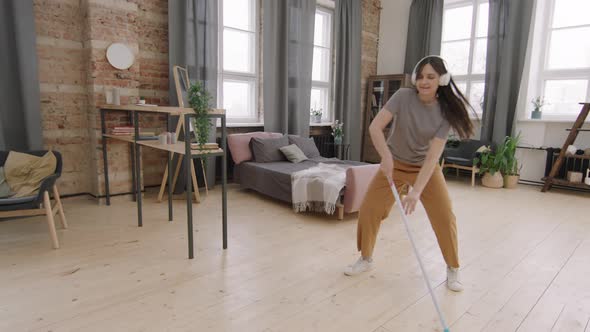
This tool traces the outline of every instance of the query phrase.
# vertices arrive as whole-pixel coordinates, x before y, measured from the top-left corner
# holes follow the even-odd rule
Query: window
[[[488,19],[488,0],[447,0],[444,5],[441,56],[446,60],[454,79],[458,86],[468,99],[477,113],[481,114],[482,110],[486,64]]]
[[[590,36],[590,0],[550,0],[540,14],[543,22],[549,22],[541,25],[541,41],[538,76],[531,84],[537,85],[533,88],[533,95],[526,99],[530,100],[538,96],[543,96],[548,105],[543,107],[543,118],[574,118],[579,114],[581,107],[578,103],[590,100],[590,40],[587,36]],[[530,116],[531,107],[527,107]]]
[[[312,84],[310,104],[310,109],[322,109],[322,121],[331,122],[333,118],[331,109],[332,83],[332,18],[333,14],[330,10],[318,7],[315,15],[314,38],[313,60],[312,71]]]
[[[220,13],[219,18],[221,28],[219,32],[219,46],[218,101],[218,105],[226,110],[228,122],[246,123],[259,122],[257,103],[257,89],[258,84],[257,71],[257,64],[258,44],[257,35],[258,25],[256,0],[219,0]]]

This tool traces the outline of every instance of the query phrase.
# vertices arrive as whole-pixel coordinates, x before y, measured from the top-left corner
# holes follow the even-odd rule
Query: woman
[[[443,59],[437,56],[428,56],[418,62],[412,75],[412,82],[417,89],[402,88],[395,93],[377,115],[371,124],[369,130],[372,141],[381,158],[380,170],[371,182],[359,213],[357,236],[357,248],[362,254],[358,261],[344,270],[346,275],[356,275],[371,269],[373,251],[381,221],[387,217],[394,203],[394,198],[389,185],[394,182],[400,193],[405,186],[412,186],[401,202],[407,214],[412,214],[419,199],[425,208],[447,265],[447,287],[455,292],[463,289],[458,277],[459,266],[456,223],[446,185],[441,169],[437,163],[444,149],[448,133],[451,128],[462,138],[469,138],[474,130],[467,111],[469,103],[458,89],[446,67]],[[394,120],[390,137],[387,141],[382,130]]]

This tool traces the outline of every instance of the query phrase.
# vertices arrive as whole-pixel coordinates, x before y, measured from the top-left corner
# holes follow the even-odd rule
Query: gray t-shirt
[[[435,137],[447,139],[450,128],[449,122],[443,117],[439,103],[431,105],[426,105],[421,102],[415,89],[407,88],[401,88],[388,101],[383,108],[392,113],[394,117],[392,128],[393,131],[387,141],[389,147],[395,160],[399,160],[407,163],[419,165],[423,163],[430,145],[430,141]]]

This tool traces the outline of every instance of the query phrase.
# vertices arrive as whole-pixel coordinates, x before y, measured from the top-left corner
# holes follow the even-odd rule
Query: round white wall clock
[[[118,69],[123,70],[127,69],[133,65],[134,59],[134,55],[129,47],[122,43],[112,43],[107,49],[106,56],[109,63],[114,67]]]

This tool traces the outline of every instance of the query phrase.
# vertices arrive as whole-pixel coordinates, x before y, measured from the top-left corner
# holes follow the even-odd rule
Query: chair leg
[[[67,221],[63,210],[63,206],[60,197],[60,196],[57,188],[55,184],[53,187],[54,199],[55,199],[57,204],[56,206],[58,209],[61,224],[64,229],[67,229],[68,227]]]
[[[473,188],[475,184],[475,168],[472,168],[472,175],[471,184]]]
[[[456,175],[458,178],[459,174],[459,168],[456,168]]]
[[[49,194],[46,190],[44,193],[44,204],[43,204],[46,211],[46,213],[49,229],[50,235],[53,243],[53,247],[54,249],[58,249],[59,248],[59,244],[56,231],[51,204]]]

